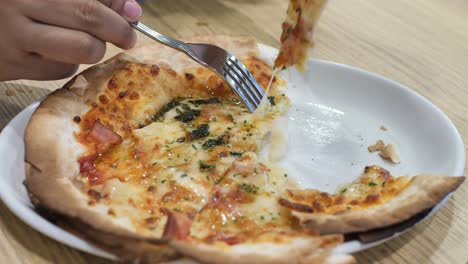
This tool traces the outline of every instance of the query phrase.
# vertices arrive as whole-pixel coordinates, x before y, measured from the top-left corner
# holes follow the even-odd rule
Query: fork
[[[225,81],[236,94],[239,96],[252,113],[260,104],[264,95],[263,90],[255,79],[245,66],[232,54],[217,46],[209,44],[190,43],[186,43],[161,34],[139,22],[130,23],[132,27],[149,37],[165,45],[185,53],[194,60],[205,67],[209,68]]]

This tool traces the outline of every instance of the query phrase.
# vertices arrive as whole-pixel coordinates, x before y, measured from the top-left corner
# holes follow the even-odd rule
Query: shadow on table
[[[390,256],[405,246],[405,245],[413,240],[422,239],[430,239],[431,234],[429,229],[436,230],[439,240],[437,241],[431,240],[430,247],[430,253],[423,251],[411,252],[413,258],[421,263],[425,263],[425,260],[429,260],[433,252],[436,251],[447,236],[449,230],[454,217],[453,213],[454,201],[452,197],[441,209],[432,216],[416,224],[404,233],[397,237],[392,239],[385,243],[359,253],[355,254],[358,263],[368,263],[374,260],[382,260]],[[438,215],[443,215],[444,221],[444,225],[434,218]],[[421,217],[428,212],[423,212]],[[453,209],[449,209],[450,206]]]
[[[80,252],[53,240],[36,231],[24,223],[9,211],[7,207],[0,200],[0,229],[4,236],[2,240],[6,238],[3,243],[11,243],[11,245],[16,251],[12,253],[18,255],[22,258],[27,258],[27,256],[22,252],[27,250],[28,254],[35,255],[34,258],[40,258],[52,263],[84,263],[109,264],[113,262],[81,252]]]

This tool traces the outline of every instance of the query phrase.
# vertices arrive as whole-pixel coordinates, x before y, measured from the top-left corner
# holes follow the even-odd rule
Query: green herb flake
[[[192,149],[193,147],[196,151],[197,149],[197,147],[193,144],[192,145]]]
[[[383,187],[386,185],[386,181],[385,180],[382,184],[382,188]]]
[[[219,178],[215,181],[215,185],[217,185],[221,183],[225,178],[224,176]]]
[[[340,193],[342,194],[346,192],[347,190],[347,188],[343,189]]]
[[[192,104],[197,106],[211,104],[221,104],[221,100],[217,98],[213,97],[214,98],[205,99],[191,100],[187,101]]]
[[[288,176],[288,174],[286,173],[283,175],[286,179]]]
[[[159,112],[152,116],[152,120],[155,122],[157,121],[161,121],[161,120],[165,113],[169,112],[171,110],[176,107],[180,105],[180,98],[179,98],[171,101],[164,106],[159,110]]]
[[[202,161],[199,161],[199,167],[201,171],[212,171],[216,169],[216,165],[214,164],[209,164]]]
[[[185,173],[183,174],[179,177],[184,178],[188,176],[186,173]]]
[[[265,218],[263,215],[261,216],[260,217],[261,220],[265,220]]]
[[[242,157],[243,154],[238,152],[230,152],[230,155],[234,157]]]
[[[209,125],[207,124],[203,124],[191,132],[190,137],[191,140],[194,140],[199,139],[205,137],[209,135]]]
[[[161,183],[163,184],[168,180],[164,179],[166,180],[162,180]]]
[[[378,185],[374,182],[371,182],[367,185],[372,186],[376,186]]]
[[[180,121],[184,123],[187,123],[196,119],[201,114],[200,110],[192,109],[187,105],[183,104],[185,105],[182,105],[183,111],[181,111],[176,117],[175,115],[175,119]]]
[[[225,140],[225,136],[221,136],[215,139],[209,139],[202,144],[202,148],[206,150],[216,146],[224,145],[228,143],[229,142]]]
[[[275,96],[269,96],[268,99],[272,106],[275,106],[276,105]]]

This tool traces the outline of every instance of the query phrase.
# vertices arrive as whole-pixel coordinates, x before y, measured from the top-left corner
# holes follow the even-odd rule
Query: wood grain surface
[[[462,135],[464,142],[468,140],[468,1],[464,0],[330,0],[316,31],[316,46],[313,57],[351,65],[371,71],[400,82],[423,95],[444,111],[453,121]],[[287,0],[155,0],[145,2],[142,21],[165,34],[176,37],[198,34],[239,34],[255,36],[260,42],[278,47],[281,25],[287,5]],[[408,232],[393,240],[355,255],[359,263],[468,263],[468,184],[465,183],[439,212],[429,219],[418,224]],[[0,263],[16,264],[21,263],[111,263],[107,260],[79,252],[52,240],[32,229],[18,219],[0,202]],[[66,80],[46,82],[20,81],[0,83],[0,129],[4,127],[17,113],[30,103],[62,85]],[[120,51],[116,48],[108,45],[107,59]],[[146,38],[140,36],[140,44],[149,42]]]

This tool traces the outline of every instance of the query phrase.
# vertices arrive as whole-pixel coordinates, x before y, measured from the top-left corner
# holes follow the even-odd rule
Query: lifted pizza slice
[[[295,65],[301,70],[304,69],[307,58],[308,49],[313,46],[312,35],[318,20],[326,4],[327,0],[291,0],[287,12],[287,17],[285,21],[282,25],[281,46],[278,56],[275,61],[275,68],[280,69],[289,67]]]

